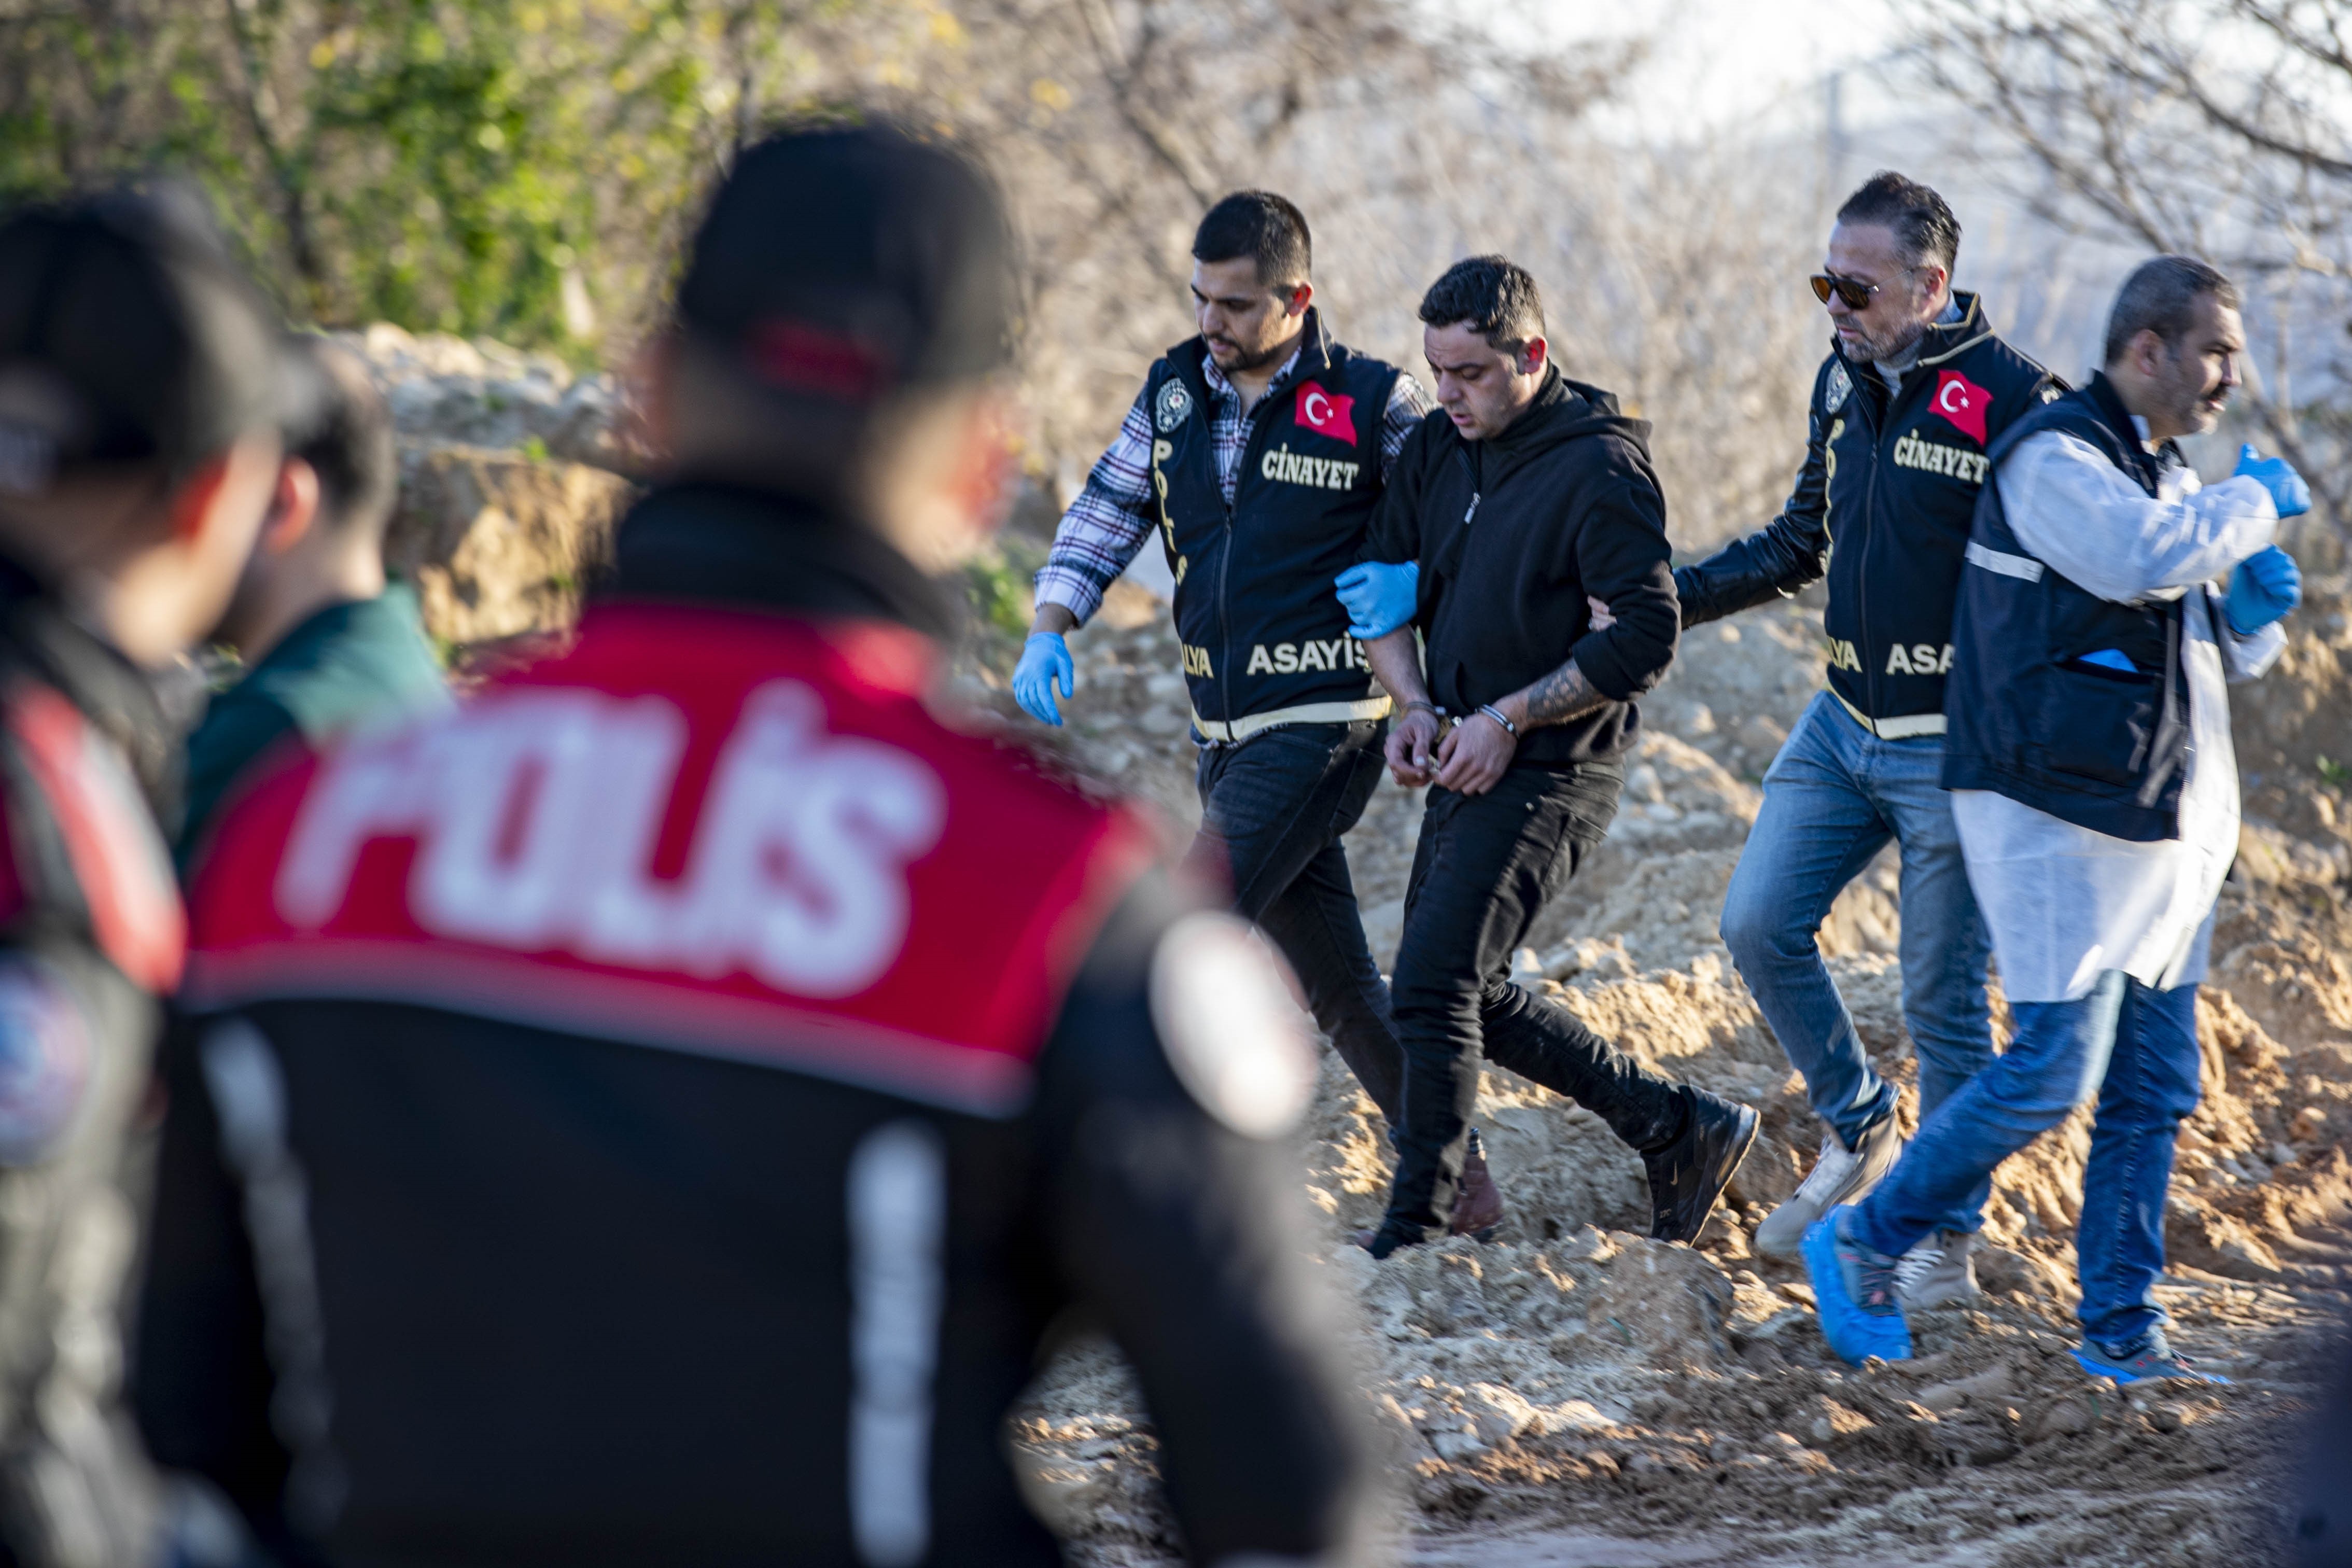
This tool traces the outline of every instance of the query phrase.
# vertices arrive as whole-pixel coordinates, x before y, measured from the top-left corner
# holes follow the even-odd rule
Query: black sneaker
[[[1690,1109],[1684,1134],[1663,1148],[1643,1153],[1653,1206],[1653,1239],[1689,1242],[1697,1238],[1713,1206],[1753,1143],[1759,1126],[1755,1110],[1685,1086]]]

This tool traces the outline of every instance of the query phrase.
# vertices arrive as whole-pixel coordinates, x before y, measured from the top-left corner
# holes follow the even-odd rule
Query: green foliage
[[[967,595],[977,621],[987,633],[1012,639],[1016,647],[1028,632],[1027,577],[998,554],[992,553],[969,563],[966,568]]]
[[[887,80],[901,57],[954,44],[927,0],[45,0],[36,6],[0,0],[0,204],[165,169],[201,183],[259,274],[298,320],[335,327],[386,319],[413,330],[482,334],[585,357],[631,333],[658,305],[680,237],[709,178],[759,125],[832,90],[812,63],[832,33],[856,31],[871,73]]]

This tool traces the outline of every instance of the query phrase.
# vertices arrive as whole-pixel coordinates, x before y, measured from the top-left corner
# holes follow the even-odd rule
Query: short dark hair
[[[1277,194],[1258,190],[1244,190],[1224,196],[1210,208],[1196,230],[1191,254],[1199,261],[1215,263],[1246,257],[1254,260],[1260,285],[1269,288],[1286,288],[1308,281],[1311,275],[1311,237],[1305,216],[1294,204]]]
[[[1419,319],[1429,326],[1465,324],[1496,349],[1516,353],[1531,340],[1547,334],[1540,294],[1534,278],[1524,268],[1499,255],[1481,255],[1456,262],[1426,290],[1419,307]]]
[[[2168,348],[2176,347],[2191,326],[2198,299],[2210,295],[2224,308],[2239,309],[2242,298],[2232,281],[2217,268],[2199,259],[2180,255],[2163,255],[2141,263],[2128,277],[2119,291],[2106,327],[2103,364],[2115,365],[2142,331],[2154,330]]]
[[[738,156],[709,199],[677,289],[671,395],[693,413],[680,421],[675,462],[698,478],[747,485],[842,509],[873,458],[921,426],[912,411],[975,392],[1012,360],[1020,306],[1013,234],[997,183],[960,142],[907,127],[878,112],[855,122],[792,121]]]
[[[1876,225],[1890,228],[1909,265],[1919,266],[1934,260],[1949,271],[1955,267],[1961,228],[1949,205],[1933,189],[1894,171],[1882,169],[1852,194],[1835,216],[1838,223]]]
[[[150,188],[78,194],[52,205],[13,205],[0,218],[0,492],[37,496],[63,473],[146,466],[182,477],[242,437],[281,422],[289,368],[279,353],[284,329],[230,256],[207,200],[193,186],[167,181]]]
[[[319,339],[299,340],[298,351],[309,363],[312,384],[304,411],[283,431],[287,455],[303,459],[315,470],[320,486],[320,516],[322,524],[339,532],[362,532],[381,538],[394,508],[399,481],[394,423],[388,408],[360,360],[347,350]]]

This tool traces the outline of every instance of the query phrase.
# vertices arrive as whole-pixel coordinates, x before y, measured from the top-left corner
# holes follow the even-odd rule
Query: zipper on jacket
[[[1232,710],[1232,643],[1228,584],[1231,559],[1237,546],[1236,522],[1240,490],[1250,470],[1249,460],[1265,429],[1265,411],[1274,405],[1276,391],[1285,384],[1279,379],[1270,384],[1255,404],[1242,415],[1245,430],[1239,468],[1235,471],[1233,497],[1225,502],[1224,547],[1220,555],[1216,593],[1217,617],[1220,630],[1218,652],[1227,674],[1217,681],[1223,721],[1229,727],[1234,719]],[[1307,375],[1302,372],[1296,379],[1303,381]]]
[[[1868,607],[1869,562],[1876,532],[1875,500],[1885,432],[1895,426],[1894,412],[1903,389],[1899,386],[1888,389],[1886,417],[1871,428],[1869,444],[1870,466],[1866,478],[1863,510],[1863,535],[1857,567],[1856,645],[1864,679],[1864,704],[1874,736],[1879,721],[1877,668],[1869,640],[1871,624]],[[1875,363],[1864,367],[1867,374],[1878,377]],[[1860,411],[1868,421],[1867,406]]]

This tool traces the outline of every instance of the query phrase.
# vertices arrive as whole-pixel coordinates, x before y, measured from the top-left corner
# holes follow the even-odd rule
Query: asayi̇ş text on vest
[[[1354,563],[1381,487],[1381,450],[1384,413],[1398,372],[1330,341],[1312,315],[1295,373],[1276,382],[1246,417],[1245,444],[1230,507],[1220,486],[1200,338],[1175,348],[1153,365],[1147,390],[1153,420],[1152,481],[1162,540],[1175,581],[1173,609],[1194,714],[1218,724],[1308,704],[1364,702],[1374,696],[1369,666],[1334,591],[1334,579]]]
[[[1888,740],[1939,733],[1944,730],[1945,678],[1952,664],[1951,612],[1977,499],[1989,469],[1986,445],[2053,393],[2050,374],[1992,333],[1975,294],[1955,293],[1959,317],[1927,328],[1917,362],[1891,392],[1874,367],[1833,350],[1817,377],[1814,394],[1822,418],[1826,485],[1828,685],[1852,713]]]

